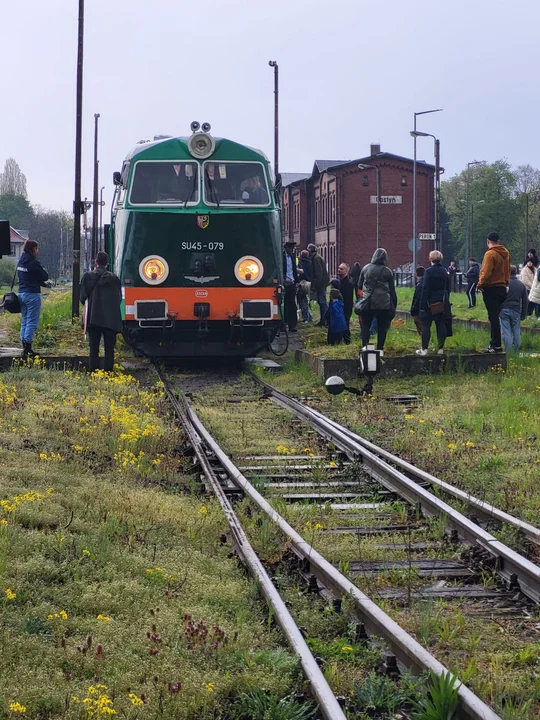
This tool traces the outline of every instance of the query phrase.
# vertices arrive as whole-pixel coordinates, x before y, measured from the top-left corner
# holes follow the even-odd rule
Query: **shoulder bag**
[[[14,285],[17,272],[17,266],[16,266],[11,286],[10,292],[4,295],[2,301],[1,305],[4,309],[6,311],[10,313],[21,313],[21,305],[20,300],[17,293],[13,292]]]

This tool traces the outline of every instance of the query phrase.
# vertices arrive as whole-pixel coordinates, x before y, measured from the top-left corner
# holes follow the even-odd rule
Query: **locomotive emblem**
[[[197,224],[198,228],[205,230],[209,225],[209,215],[198,215],[197,218]]]
[[[208,297],[208,291],[206,290],[196,290],[195,292],[195,296],[198,298],[204,298]]]

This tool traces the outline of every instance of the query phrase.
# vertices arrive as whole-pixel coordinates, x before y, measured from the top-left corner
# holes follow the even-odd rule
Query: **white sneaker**
[[[444,349],[439,349],[437,352],[438,355],[444,355]]]
[[[427,356],[428,354],[428,350],[421,349],[417,349],[419,350],[416,350],[416,354],[420,356]]]
[[[384,357],[384,352],[385,351],[382,350],[378,351],[381,358]]]

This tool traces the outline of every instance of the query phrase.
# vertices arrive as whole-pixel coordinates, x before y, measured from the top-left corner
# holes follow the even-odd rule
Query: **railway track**
[[[538,567],[498,541],[493,536],[427,490],[433,481],[411,479],[363,444],[359,438],[321,414],[266,385],[263,394],[243,376],[239,386],[229,388],[227,401],[233,423],[234,408],[269,400],[295,414],[300,437],[305,438],[306,422],[316,431],[305,441],[318,446],[308,453],[277,453],[234,453],[236,464],[230,459],[231,448],[222,449],[180,389],[201,390],[205,380],[178,383],[175,377],[170,385],[162,375],[175,410],[187,428],[205,477],[214,476],[206,481],[217,494],[231,524],[232,534],[239,549],[248,546],[247,535],[239,532],[240,523],[229,498],[247,496],[258,514],[272,522],[286,539],[288,565],[305,580],[308,589],[340,611],[343,597],[358,620],[357,636],[378,636],[389,651],[385,668],[390,675],[394,666],[444,675],[448,669],[388,615],[363,590],[375,588],[375,597],[406,606],[419,597],[474,602],[479,615],[518,620],[528,616],[533,602],[538,602]],[[460,718],[498,718],[495,712],[463,684],[459,688]],[[326,688],[308,675],[313,664],[301,660],[324,717],[342,717],[324,709]],[[292,507],[314,519],[304,523],[301,534],[284,516]],[[486,584],[483,573],[495,573],[505,580],[504,586]],[[346,558],[341,558],[331,549],[335,539],[345,540]],[[353,557],[367,541],[377,557]],[[276,618],[291,642],[285,629],[293,617],[282,620],[275,608]],[[320,552],[314,548],[313,528],[317,526],[317,544],[324,548]],[[331,451],[317,438],[323,437],[330,443]],[[390,580],[399,576],[397,587]],[[251,570],[258,579],[260,571]]]

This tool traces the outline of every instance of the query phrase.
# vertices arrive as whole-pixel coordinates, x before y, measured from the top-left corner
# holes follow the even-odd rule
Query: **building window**
[[[363,186],[368,186],[369,184],[369,180],[367,175],[364,175],[363,180]]]
[[[401,186],[407,186],[407,177],[406,175],[402,175],[401,182]]]

